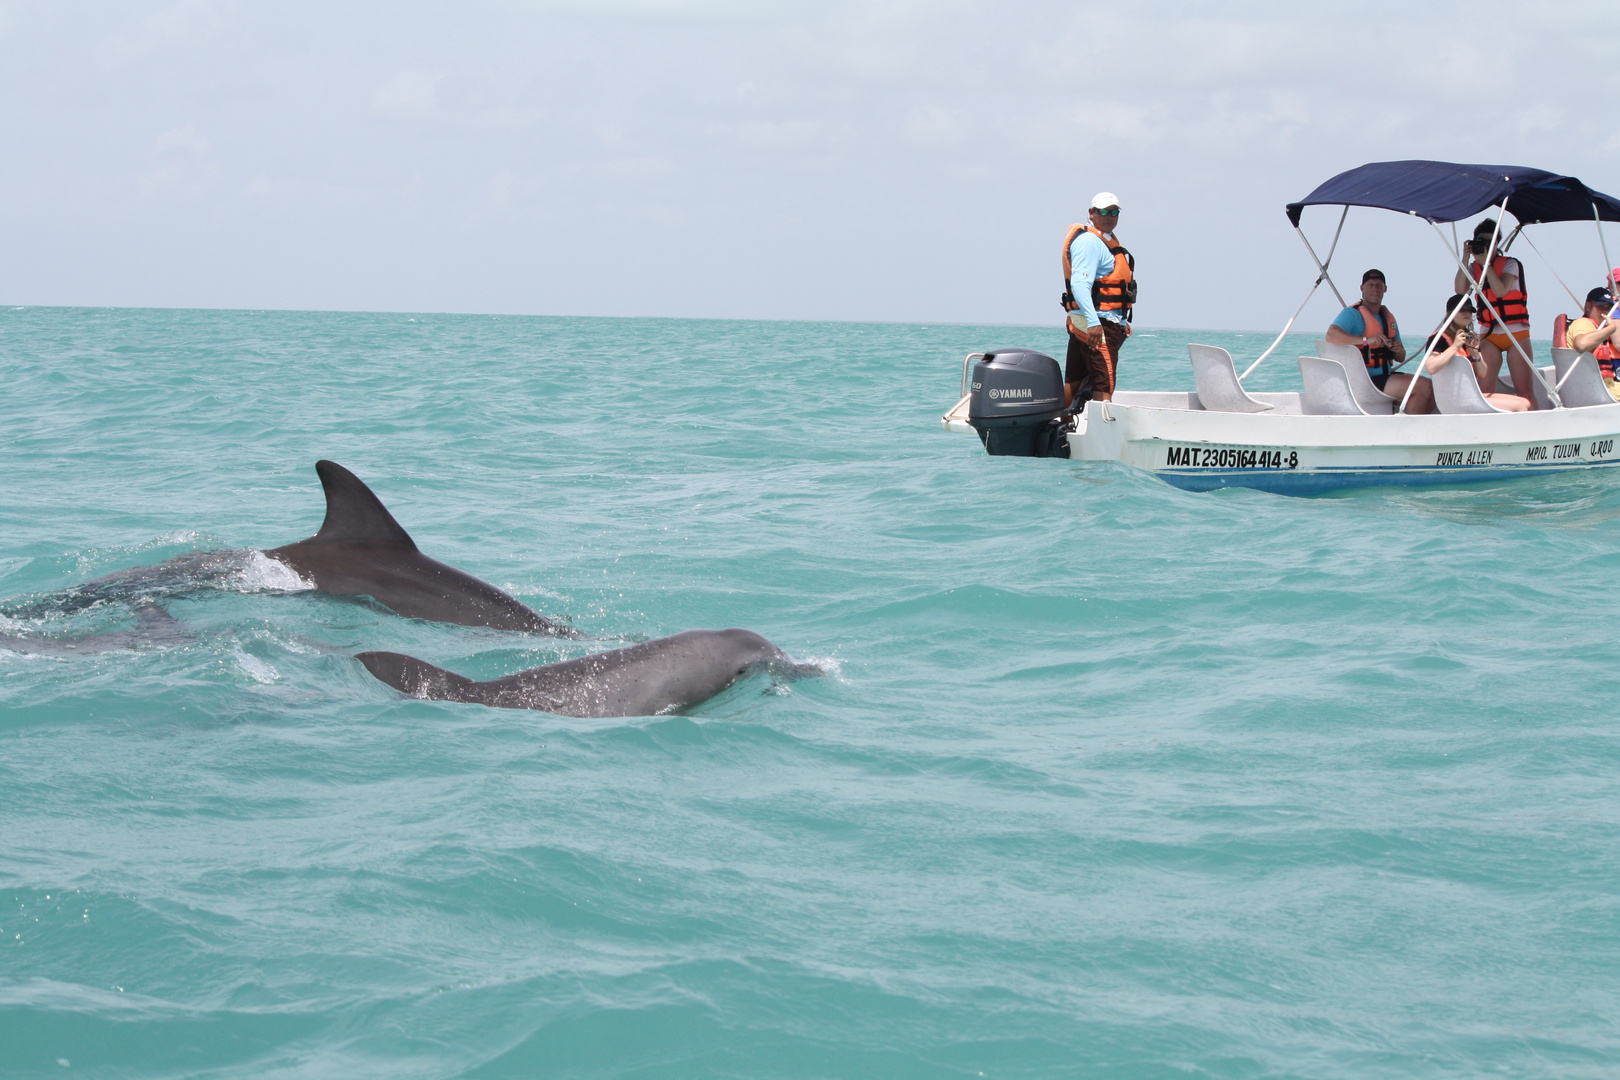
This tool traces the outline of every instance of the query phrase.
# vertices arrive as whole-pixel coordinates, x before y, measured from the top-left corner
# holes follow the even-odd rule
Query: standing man
[[[1110,401],[1114,390],[1119,349],[1131,332],[1130,321],[1137,288],[1134,273],[1134,257],[1118,243],[1114,232],[1120,213],[1119,201],[1113,193],[1104,191],[1094,196],[1089,211],[1090,225],[1072,224],[1063,245],[1065,291],[1060,299],[1067,313],[1068,345],[1065,369],[1065,406],[1091,399]]]
[[[1357,346],[1373,383],[1381,390],[1396,398],[1404,397],[1415,376],[1393,372],[1405,360],[1407,354],[1393,313],[1382,303],[1388,286],[1382,270],[1374,268],[1366,270],[1362,278],[1360,303],[1343,309],[1326,331],[1325,338],[1331,344]],[[1407,413],[1426,414],[1433,410],[1433,396],[1429,380],[1419,378],[1407,400]]]

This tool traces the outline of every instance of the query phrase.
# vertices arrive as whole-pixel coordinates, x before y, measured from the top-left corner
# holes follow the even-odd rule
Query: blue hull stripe
[[[1355,487],[1394,486],[1454,485],[1504,480],[1572,471],[1610,468],[1620,464],[1618,460],[1570,466],[1460,467],[1422,467],[1398,466],[1367,468],[1332,468],[1309,470],[1249,469],[1222,469],[1160,470],[1155,474],[1171,485],[1190,491],[1204,491],[1235,487],[1251,488],[1280,494],[1307,495]]]

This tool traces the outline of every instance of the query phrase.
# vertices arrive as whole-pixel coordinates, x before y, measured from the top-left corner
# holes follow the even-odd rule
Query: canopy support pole
[[[1240,383],[1259,366],[1261,362],[1269,356],[1288,333],[1298,316],[1314,294],[1323,279],[1319,276],[1304,299],[1278,336],[1266,350],[1237,378]]]
[[[1418,366],[1397,409],[1397,414],[1404,414],[1409,397],[1419,378],[1431,377],[1425,369],[1424,364],[1433,353],[1440,334],[1452,317],[1452,313],[1447,313],[1431,335],[1424,352],[1419,359]]]
[[[1602,229],[1599,209],[1594,199],[1592,203],[1594,219],[1604,256],[1605,264],[1605,278],[1609,283],[1611,294],[1620,283],[1616,281],[1612,262],[1609,257]]]
[[[1480,280],[1476,280],[1468,271],[1460,253],[1452,252],[1456,264],[1470,283],[1469,294],[1490,311],[1496,324],[1506,327],[1506,323],[1493,303],[1484,294]],[[1531,377],[1542,382],[1556,408],[1563,408],[1562,403],[1555,386],[1547,382],[1536,368],[1531,358],[1526,354],[1522,345],[1513,334],[1507,334],[1515,350],[1525,362],[1530,371]],[[1500,234],[1501,220],[1499,215],[1492,237],[1491,248],[1494,249],[1495,242]],[[1436,223],[1430,221],[1442,246],[1450,251]],[[1507,198],[1504,198],[1502,204],[1496,208],[1499,214],[1505,213]],[[1594,213],[1597,207],[1594,202]],[[1411,389],[1409,385],[1408,397]]]
[[[1578,310],[1584,310],[1583,302],[1578,298],[1558,274],[1552,265],[1538,249],[1526,231],[1523,236],[1543,262],[1575,304]]]
[[[1327,264],[1317,257],[1314,249],[1299,227],[1295,224],[1295,230],[1302,240],[1316,265],[1322,278],[1326,279],[1342,307],[1348,306],[1327,271]],[[1341,214],[1341,220],[1335,233],[1333,244],[1330,248],[1327,261],[1330,262],[1348,212],[1348,205],[1345,205]]]
[[[1317,259],[1314,250],[1296,225],[1296,230],[1306,245],[1318,267],[1319,274],[1305,298],[1287,322],[1277,337],[1271,344],[1238,378],[1239,383],[1255,370],[1277,347],[1281,343],[1316,290],[1324,280],[1328,281],[1336,296],[1340,295],[1328,275],[1327,269],[1336,249],[1348,211],[1347,204],[1343,211],[1325,262]],[[1339,297],[1341,305],[1344,301]]]
[[[1418,364],[1397,409],[1397,414],[1404,414],[1407,403],[1418,379],[1430,377],[1425,367],[1426,361],[1433,353],[1440,334],[1453,317],[1451,313],[1446,313],[1429,337],[1425,350],[1418,360]],[[1455,220],[1451,224],[1453,239],[1451,251],[1455,260],[1460,250],[1460,245]],[[1440,240],[1444,243],[1443,233]]]

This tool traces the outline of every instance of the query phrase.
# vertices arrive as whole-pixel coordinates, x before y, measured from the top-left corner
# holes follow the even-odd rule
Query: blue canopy
[[[1310,205],[1347,205],[1380,208],[1420,216],[1431,222],[1459,221],[1507,201],[1507,209],[1521,224],[1594,219],[1594,204],[1603,221],[1620,221],[1620,201],[1587,187],[1578,179],[1528,167],[1467,164],[1419,160],[1369,163],[1330,178],[1300,201],[1288,204],[1286,210],[1291,223],[1297,228],[1303,207]]]

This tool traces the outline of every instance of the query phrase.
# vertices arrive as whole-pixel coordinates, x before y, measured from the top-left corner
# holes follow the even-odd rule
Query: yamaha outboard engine
[[[1057,360],[1029,349],[1013,348],[989,352],[973,367],[968,420],[991,455],[1050,457],[1069,457],[1069,448],[1065,435],[1063,376]]]

